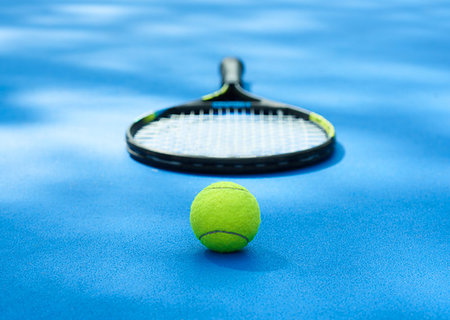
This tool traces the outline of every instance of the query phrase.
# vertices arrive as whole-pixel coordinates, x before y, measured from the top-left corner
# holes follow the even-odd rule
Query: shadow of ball
[[[204,257],[210,262],[222,267],[237,270],[259,272],[266,272],[279,270],[287,267],[288,261],[280,255],[274,252],[267,250],[252,248],[245,248],[239,251],[231,253],[219,253],[209,250],[204,250]]]

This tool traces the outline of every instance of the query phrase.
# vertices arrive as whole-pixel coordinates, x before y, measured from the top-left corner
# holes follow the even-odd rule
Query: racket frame
[[[201,173],[232,174],[248,174],[288,170],[302,167],[320,162],[331,156],[333,152],[335,143],[335,130],[332,124],[320,115],[298,107],[261,98],[253,95],[243,89],[240,85],[240,75],[229,80],[223,74],[223,83],[220,89],[197,100],[184,104],[161,110],[139,117],[128,129],[126,133],[127,148],[131,157],[140,162],[156,167],[165,169]],[[198,113],[202,110],[218,109],[226,109],[231,107],[238,108],[260,110],[267,113],[280,110],[285,114],[311,121],[318,125],[327,135],[326,141],[319,145],[306,150],[266,156],[221,158],[215,157],[182,155],[154,149],[149,149],[135,141],[134,137],[137,131],[152,122],[172,114],[187,113],[191,112]]]

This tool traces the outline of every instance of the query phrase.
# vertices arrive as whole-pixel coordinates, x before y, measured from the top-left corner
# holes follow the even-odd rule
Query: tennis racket
[[[222,85],[220,89],[197,100],[151,113],[143,116],[131,124],[126,134],[127,149],[132,158],[143,163],[160,168],[189,172],[238,174],[259,173],[292,169],[314,164],[330,157],[334,149],[335,139],[335,130],[332,124],[319,114],[304,109],[258,97],[242,89],[243,64],[239,59],[229,57],[224,59],[221,64]]]

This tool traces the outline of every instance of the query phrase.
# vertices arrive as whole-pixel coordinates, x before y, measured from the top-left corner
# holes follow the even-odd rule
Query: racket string
[[[180,155],[193,156],[226,158],[233,157],[260,157],[306,150],[319,145],[327,140],[327,136],[324,130],[314,123],[288,114],[284,114],[282,110],[277,110],[268,112],[263,110],[229,108],[204,110],[199,113],[190,112],[171,115],[152,122],[141,128],[135,135],[136,142],[149,149]]]

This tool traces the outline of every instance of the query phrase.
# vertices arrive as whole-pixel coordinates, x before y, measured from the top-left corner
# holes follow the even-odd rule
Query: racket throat
[[[255,102],[260,101],[260,99],[250,94],[243,89],[239,84],[235,83],[229,84],[228,83],[223,85],[221,89],[209,95],[203,97],[202,101],[244,101]]]

